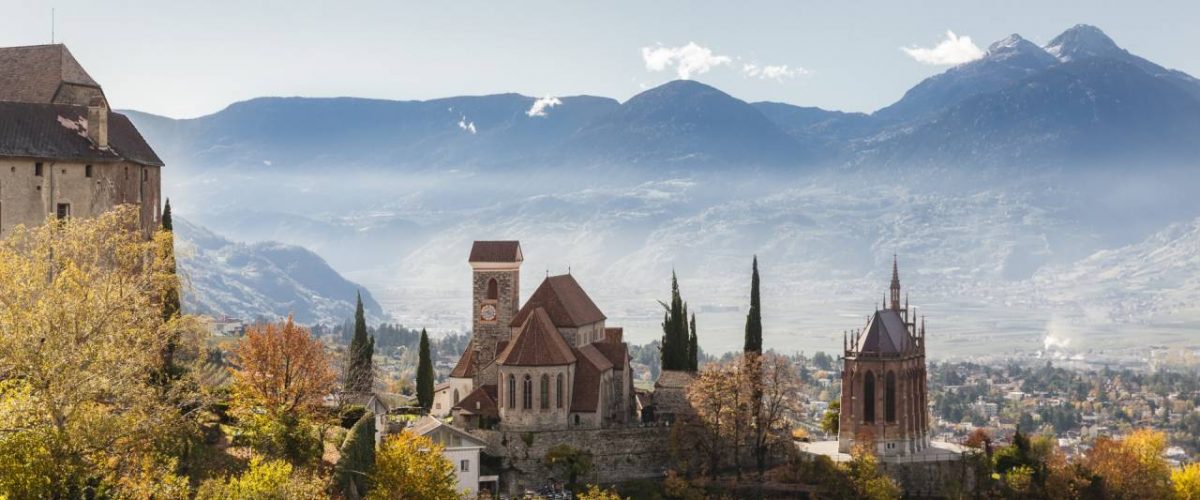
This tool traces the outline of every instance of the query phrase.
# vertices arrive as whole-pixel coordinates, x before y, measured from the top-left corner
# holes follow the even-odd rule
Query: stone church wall
[[[642,479],[662,477],[670,461],[669,429],[665,427],[623,427],[605,429],[534,432],[510,432],[494,430],[470,430],[488,444],[485,453],[503,458],[502,491],[516,492],[526,488],[536,489],[557,478],[554,472],[546,468],[543,459],[547,452],[556,445],[565,444],[576,449],[590,451],[593,456],[592,476],[580,479],[594,483],[607,484]]]

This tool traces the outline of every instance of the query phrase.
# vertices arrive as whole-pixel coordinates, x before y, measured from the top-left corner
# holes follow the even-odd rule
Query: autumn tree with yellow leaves
[[[173,340],[176,365],[196,360],[201,332],[192,317],[177,315],[164,319],[160,300],[176,284],[172,262],[161,251],[170,236],[160,232],[148,240],[140,229],[137,208],[124,205],[94,219],[50,220],[38,227],[17,226],[0,245],[0,458],[0,497],[23,498],[97,496],[133,497],[147,495],[169,498],[177,496],[181,481],[175,474],[175,459],[167,455],[178,436],[189,433],[191,412],[200,407],[193,384],[182,381],[165,386],[152,382],[162,368],[162,354]]]
[[[461,497],[453,464],[443,457],[443,446],[426,437],[417,435],[406,431],[387,437],[378,451],[371,477],[372,488],[367,498],[374,499],[407,500],[455,500]]]

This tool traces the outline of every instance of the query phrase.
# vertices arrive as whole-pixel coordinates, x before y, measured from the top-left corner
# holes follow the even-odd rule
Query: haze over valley
[[[1150,343],[1183,345],[1200,322],[1200,200],[1194,196],[1200,132],[1200,82],[1123,50],[1095,27],[1076,26],[1041,47],[1015,35],[993,43],[981,58],[954,67],[915,86],[898,102],[869,115],[762,102],[748,103],[696,81],[678,80],[623,101],[591,96],[539,98],[509,94],[416,101],[349,99],[265,98],[241,102],[213,115],[181,121],[130,111],[138,127],[171,168],[164,187],[178,215],[234,241],[296,244],[316,253],[345,278],[368,289],[393,321],[446,333],[470,328],[468,250],[473,239],[520,239],[525,254],[522,296],[528,296],[545,274],[573,273],[627,339],[640,344],[657,338],[672,269],[697,319],[703,349],[719,353],[739,348],[749,292],[750,259],[758,254],[762,275],[766,344],[808,351],[839,349],[842,331],[864,326],[866,313],[883,298],[893,253],[898,254],[903,286],[928,322],[931,357],[988,354],[1000,344],[1011,350],[1119,348]],[[235,294],[207,285],[192,307],[240,315],[285,313],[298,299],[266,300],[258,292]],[[287,285],[326,300],[354,287],[323,274],[338,287]],[[330,306],[311,320],[329,321],[345,308]]]

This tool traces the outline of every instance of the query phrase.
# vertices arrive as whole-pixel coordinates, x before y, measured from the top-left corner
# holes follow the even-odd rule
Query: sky
[[[64,43],[104,89],[112,106],[183,118],[212,114],[232,103],[260,96],[351,96],[401,100],[513,92],[534,96],[601,95],[624,100],[643,90],[676,78],[695,78],[747,101],[770,100],[837,110],[870,112],[894,102],[920,80],[981,54],[990,43],[1015,32],[1041,45],[1077,22],[1097,25],[1128,50],[1165,66],[1200,76],[1199,2],[1029,1],[822,2],[798,1],[466,1],[452,2],[261,0],[187,2],[130,0],[121,2],[0,0],[0,47],[49,43],[53,8],[55,40]]]

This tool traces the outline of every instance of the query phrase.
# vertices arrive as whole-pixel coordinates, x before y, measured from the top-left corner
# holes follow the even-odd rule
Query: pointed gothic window
[[[891,423],[896,421],[896,377],[894,371],[889,371],[886,376],[885,387],[885,417],[887,422]]]
[[[867,423],[874,423],[875,419],[875,377],[873,372],[869,371],[864,375],[863,390],[863,420]]]
[[[541,378],[540,387],[540,394],[539,405],[541,409],[549,409],[549,377],[547,374],[543,374]]]
[[[563,383],[564,379],[563,374],[557,374],[556,387],[556,407],[561,409],[563,406]]]
[[[529,374],[524,376],[523,385],[522,404],[522,408],[527,410],[532,409],[533,389],[532,380]]]
[[[515,383],[515,377],[511,373],[508,377],[507,392],[508,406],[510,409],[515,408],[515,396],[516,392]]]
[[[497,279],[493,278],[488,281],[487,287],[487,294],[486,296],[488,300],[498,300],[498,284]]]

